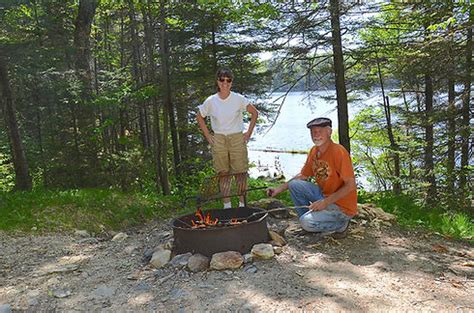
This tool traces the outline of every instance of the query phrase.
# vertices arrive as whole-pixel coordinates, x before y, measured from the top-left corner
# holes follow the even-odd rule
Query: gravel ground
[[[402,230],[396,225],[389,226],[357,220],[352,224],[348,237],[339,240],[298,233],[296,218],[268,220],[269,228],[284,233],[288,244],[283,247],[283,252],[270,260],[253,262],[233,271],[207,271],[195,273],[171,268],[153,269],[146,262],[146,256],[159,245],[169,242],[173,234],[168,222],[159,222],[124,231],[129,236],[121,241],[112,241],[113,234],[89,238],[85,233],[12,236],[0,232],[0,311],[59,312],[133,312],[178,311],[182,312],[225,311],[251,312],[256,311],[288,312],[293,311],[359,311],[363,312],[386,311],[474,311],[474,250],[472,245],[448,240],[432,234]]]

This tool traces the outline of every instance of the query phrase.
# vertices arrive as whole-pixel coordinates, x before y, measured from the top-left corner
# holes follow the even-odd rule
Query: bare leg
[[[239,198],[240,203],[245,204],[245,195],[247,187],[247,174],[246,172],[244,173],[240,173],[236,175],[236,182],[238,190]]]
[[[231,181],[230,177],[231,178],[228,174],[228,172],[220,172],[219,175],[220,176],[219,178],[220,190],[223,197],[223,202],[225,203],[229,203],[230,201],[230,196],[229,198],[230,193]]]

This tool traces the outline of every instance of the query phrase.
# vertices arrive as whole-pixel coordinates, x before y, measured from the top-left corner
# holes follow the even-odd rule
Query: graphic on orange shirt
[[[315,157],[313,157],[312,168],[312,169],[314,176],[317,181],[326,181],[330,175],[330,168],[328,162],[327,162],[323,160],[318,160],[315,155]]]

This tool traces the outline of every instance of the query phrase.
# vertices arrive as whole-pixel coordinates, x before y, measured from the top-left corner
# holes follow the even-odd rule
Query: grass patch
[[[34,229],[40,232],[53,232],[70,231],[76,229],[83,229],[95,233],[105,230],[116,230],[136,226],[153,219],[171,217],[176,211],[178,202],[176,197],[159,197],[153,194],[125,193],[114,190],[85,189],[60,191],[40,190],[29,192],[0,193],[0,229],[9,232],[19,231],[28,232]]]
[[[461,212],[446,212],[438,208],[427,209],[420,205],[417,200],[407,195],[395,195],[391,193],[365,193],[363,192],[359,194],[359,203],[364,203],[368,202],[373,203],[382,208],[387,212],[393,213],[397,216],[397,220],[400,225],[408,227],[415,227],[420,226],[426,229],[440,234],[446,237],[464,240],[474,243],[474,224],[472,218],[465,213]]]
[[[37,190],[30,192],[16,192],[12,193],[0,192],[0,230],[8,232],[57,232],[72,231],[76,229],[82,229],[94,233],[99,233],[105,230],[118,230],[136,226],[155,219],[162,219],[180,216],[194,212],[197,206],[196,202],[190,201],[183,201],[184,196],[175,195],[165,197],[153,193],[125,192],[107,189],[75,189],[66,191],[43,190]],[[448,237],[474,242],[474,229],[472,217],[460,212],[445,212],[439,209],[426,210],[416,200],[406,195],[397,196],[391,193],[371,193],[359,192],[359,203],[372,202],[386,211],[397,215],[398,224],[409,227],[421,227]],[[247,202],[249,202],[267,197],[264,189],[248,192]],[[267,182],[263,180],[249,179],[249,189],[279,184]],[[289,192],[283,192],[276,197],[288,206],[293,206]],[[202,207],[206,209],[222,208],[222,200],[205,203]],[[233,205],[237,207],[238,197],[232,197]]]

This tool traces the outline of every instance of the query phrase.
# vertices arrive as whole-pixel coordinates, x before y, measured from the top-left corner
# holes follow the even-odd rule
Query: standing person
[[[246,173],[238,176],[237,185],[240,194],[246,189],[246,185],[248,166],[248,160],[247,143],[251,136],[257,120],[258,112],[254,106],[245,97],[238,93],[231,91],[232,84],[234,77],[232,71],[226,68],[222,68],[216,74],[218,92],[208,97],[202,105],[198,106],[197,119],[199,126],[212,149],[213,163],[217,174],[221,176],[220,183],[221,190],[224,196],[228,196],[230,192],[230,178],[229,174]],[[243,111],[249,112],[251,116],[250,124],[246,132],[244,132],[243,117]],[[209,131],[204,120],[208,115],[211,121],[212,135]],[[229,197],[224,197],[224,208],[231,208],[231,201]],[[245,206],[244,200],[244,196],[240,195],[239,199],[239,207]]]
[[[350,155],[342,145],[334,143],[331,139],[332,123],[329,118],[315,118],[307,124],[314,144],[300,173],[285,183],[275,188],[267,188],[267,195],[274,197],[288,188],[297,212],[302,228],[309,232],[318,232],[323,234],[338,233],[345,235],[351,218],[357,214],[357,192],[354,172]],[[314,177],[316,184],[308,181],[309,177]],[[305,205],[309,208],[300,208]]]

